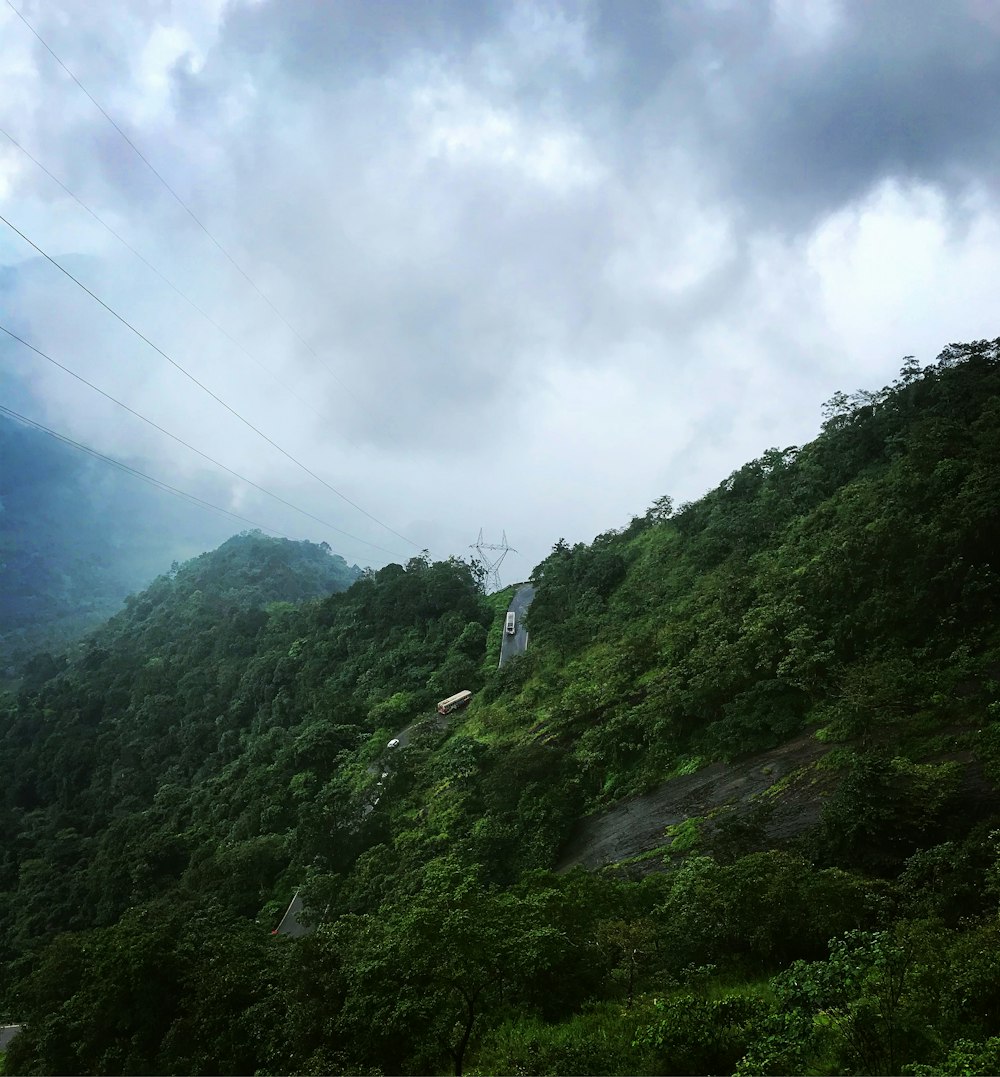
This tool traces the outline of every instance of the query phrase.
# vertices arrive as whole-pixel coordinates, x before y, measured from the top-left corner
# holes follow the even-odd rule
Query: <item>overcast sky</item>
[[[7,406],[290,535],[327,541],[351,562],[379,565],[427,547],[433,556],[467,555],[478,534],[515,545],[503,579],[524,579],[560,536],[577,542],[626,523],[662,494],[692,500],[768,447],[801,444],[818,433],[821,403],[835,392],[890,383],[907,354],[929,364],[948,342],[1000,336],[1000,5],[993,0],[578,0],[491,3],[470,0],[14,0],[33,26],[268,300],[264,301],[6,4],[0,4],[0,126],[238,343],[238,347],[144,265],[6,137],[0,134],[2,215],[249,422],[398,535],[350,507],[237,420],[0,222],[0,321],[51,356],[236,471],[375,547],[348,540],[231,479],[9,339],[0,339],[0,391]]]

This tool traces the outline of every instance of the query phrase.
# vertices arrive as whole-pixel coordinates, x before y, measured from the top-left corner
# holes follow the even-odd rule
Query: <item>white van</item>
[[[516,616],[515,612],[511,611],[506,614],[505,630],[507,634],[515,634]]]

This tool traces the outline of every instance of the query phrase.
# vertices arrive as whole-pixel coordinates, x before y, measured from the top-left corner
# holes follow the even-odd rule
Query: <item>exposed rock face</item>
[[[580,820],[555,869],[561,873],[579,865],[591,871],[616,866],[633,878],[663,869],[697,842],[697,849],[726,857],[728,845],[742,853],[779,846],[804,834],[819,824],[825,802],[844,778],[843,768],[819,765],[832,748],[807,732],[781,746],[732,763],[716,762],[694,773],[673,778],[652,793],[628,799],[606,811]],[[955,750],[936,755],[929,763],[955,762],[961,765],[961,779],[951,802],[953,813],[973,822],[1000,810],[1000,792],[984,773],[982,764],[968,750]],[[688,819],[691,823],[684,836],[676,829]]]
[[[622,863],[670,843],[666,829],[691,818],[702,820],[705,838],[714,834],[723,818],[757,828],[765,845],[779,844],[809,829],[818,822],[824,797],[836,785],[836,777],[816,770],[815,765],[830,749],[808,733],[784,745],[734,763],[714,763],[694,773],[676,777],[652,793],[630,799],[605,812],[580,821],[556,868],[563,872],[577,865],[594,869]],[[654,857],[629,866],[639,873],[663,869],[662,857]]]

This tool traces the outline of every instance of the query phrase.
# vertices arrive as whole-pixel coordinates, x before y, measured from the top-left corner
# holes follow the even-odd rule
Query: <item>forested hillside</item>
[[[60,650],[119,610],[126,596],[146,586],[176,560],[183,560],[223,540],[232,530],[232,521],[168,496],[29,427],[0,416],[0,680],[15,678],[23,661],[41,650]]]
[[[159,580],[90,638],[68,664],[40,661],[0,711],[3,843],[0,900],[5,1020],[26,1023],[4,1060],[14,1073],[769,1073],[988,1074],[1000,1069],[1000,363],[1000,341],[949,347],[933,367],[906,366],[892,387],[831,400],[820,437],[802,448],[770,449],[695,503],[675,507],[666,496],[622,529],[572,547],[562,541],[536,570],[528,655],[494,668],[508,592],[488,597],[470,565],[419,559],[364,574],[345,591],[316,599],[269,540],[245,536]],[[601,819],[636,828],[665,803],[673,821],[631,855],[580,868]],[[299,886],[315,932],[297,940],[270,934]],[[439,723],[433,702],[463,687],[476,692],[469,709]],[[406,746],[387,746],[406,727]]]

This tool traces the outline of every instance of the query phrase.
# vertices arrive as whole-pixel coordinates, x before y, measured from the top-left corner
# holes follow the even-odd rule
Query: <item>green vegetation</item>
[[[670,840],[669,845],[670,851],[675,854],[688,853],[700,843],[702,819],[691,817],[671,826],[667,826],[666,835]]]
[[[232,523],[174,497],[167,497],[140,481],[110,468],[40,432],[0,416],[0,683],[15,681],[24,662],[42,650],[58,652],[118,611],[127,595],[148,585],[165,567],[223,540],[231,531]]]
[[[675,509],[669,498],[590,545],[559,543],[534,574],[530,653],[495,669],[507,595],[486,597],[470,565],[419,558],[363,575],[346,590],[316,598],[328,552],[246,535],[156,581],[67,659],[38,658],[0,708],[3,846],[0,856],[0,957],[5,967],[3,1014],[26,1025],[5,1058],[11,1072],[360,1073],[995,1073],[1000,1041],[1000,621],[1000,341],[949,348],[933,368],[906,367],[891,388],[832,400],[820,438],[799,449],[770,450],[695,503]],[[609,871],[556,871],[584,816],[612,807],[635,826],[674,788],[683,806],[632,855],[608,854]],[[316,931],[299,940],[269,935],[297,886]],[[463,687],[477,693],[468,709],[438,723],[433,703]],[[385,747],[404,726],[413,730],[405,747]]]

